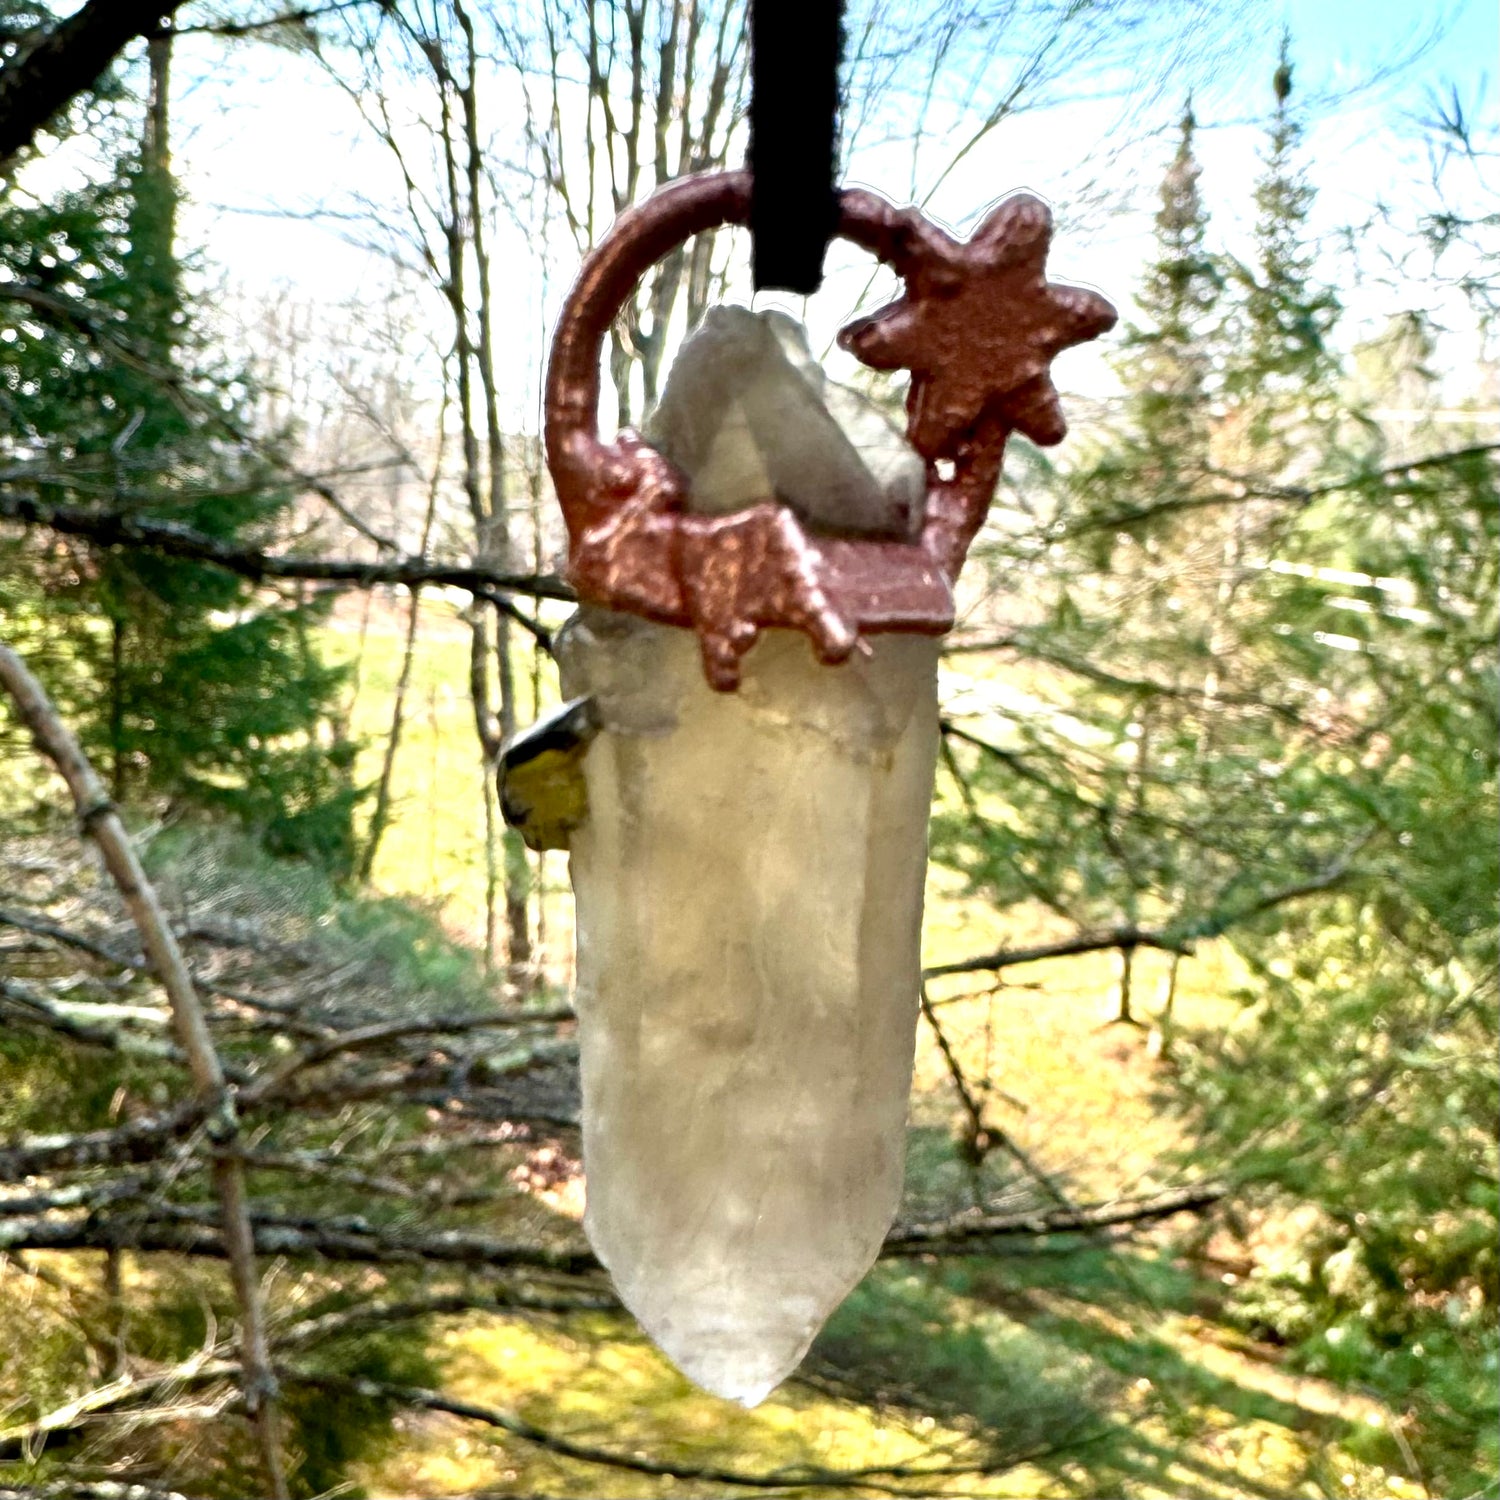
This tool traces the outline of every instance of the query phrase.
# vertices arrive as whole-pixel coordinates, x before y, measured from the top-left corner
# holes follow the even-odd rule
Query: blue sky
[[[1420,0],[1293,0],[1283,10],[1296,42],[1312,64],[1330,70],[1378,62],[1401,44],[1438,26],[1443,34],[1424,65],[1424,71],[1473,80],[1487,71],[1493,85],[1500,48],[1500,7],[1491,0],[1471,0],[1465,4],[1424,3]]]
[[[1122,124],[1118,103],[1069,104],[1050,113],[1018,115],[947,182],[932,207],[938,216],[962,228],[1005,192],[1026,186],[1054,202],[1060,215],[1053,274],[1099,286],[1125,310],[1149,246],[1149,218],[1178,110],[1178,87],[1197,82],[1205,192],[1220,244],[1247,252],[1250,209],[1277,42],[1284,23],[1292,34],[1300,96],[1317,106],[1306,144],[1310,174],[1320,191],[1315,227],[1327,234],[1366,215],[1378,197],[1415,204],[1424,162],[1411,122],[1432,92],[1456,83],[1467,108],[1480,101],[1494,129],[1500,46],[1500,6],[1493,0],[1442,5],[1411,0],[1245,0],[1222,30],[1226,51],[1212,78],[1170,78],[1156,100]],[[202,247],[210,275],[254,299],[279,288],[308,301],[335,302],[378,285],[383,270],[331,229],[275,211],[299,211],[351,191],[377,197],[389,186],[378,153],[362,142],[351,110],[310,61],[262,47],[232,48],[199,38],[180,47],[175,74],[176,158],[191,202],[182,222],[186,238]],[[542,290],[532,246],[516,234],[495,245],[519,366],[539,369],[545,328],[571,267],[558,258]],[[816,341],[828,336],[868,282],[868,265],[842,254],[834,258],[828,287],[806,312]],[[1373,330],[1402,298],[1330,259],[1328,277],[1342,277],[1351,333]],[[899,198],[909,182],[909,157],[857,153],[851,176]],[[1108,213],[1080,190],[1078,162],[1114,147],[1119,155],[1098,174],[1134,211]],[[1080,352],[1062,377],[1086,390],[1107,378],[1098,356]],[[1382,81],[1380,72],[1412,53],[1437,22],[1443,34],[1419,59]],[[508,105],[498,94],[488,102],[492,119],[502,122]],[[525,420],[533,397],[519,394],[514,420]]]

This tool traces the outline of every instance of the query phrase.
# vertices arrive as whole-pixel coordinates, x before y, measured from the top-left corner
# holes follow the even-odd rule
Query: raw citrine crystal
[[[833,669],[818,663],[804,637],[775,631],[752,648],[739,691],[720,695],[707,686],[693,635],[619,615],[585,611],[559,645],[567,694],[592,696],[603,728],[584,760],[590,814],[570,840],[577,913],[577,995],[582,1057],[588,1235],[628,1308],[682,1371],[705,1389],[753,1405],[795,1368],[819,1327],[873,1263],[899,1203],[917,1008],[927,820],[937,745],[936,641],[919,637],[881,637],[870,656]]]
[[[917,1008],[927,822],[937,748],[936,639],[888,634],[841,666],[821,665],[803,635],[772,630],[749,651],[737,692],[712,691],[692,632],[586,607],[563,632],[557,647],[565,697],[589,702],[596,732],[581,760],[587,813],[568,833],[577,917],[577,995],[582,1059],[588,1235],[629,1309],[680,1369],[706,1390],[753,1405],[795,1368],[820,1326],[873,1263],[899,1204]],[[725,511],[775,495],[811,522],[871,533],[907,529],[915,456],[875,408],[843,402],[778,323],[728,308],[685,351],[649,433],[692,477],[694,508]]]

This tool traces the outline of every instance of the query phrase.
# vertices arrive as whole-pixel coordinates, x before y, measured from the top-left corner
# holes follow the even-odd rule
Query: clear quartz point
[[[841,667],[820,664],[802,634],[768,631],[746,656],[737,692],[712,691],[692,632],[587,608],[560,635],[557,652],[565,698],[591,698],[598,731],[582,761],[588,816],[569,835],[576,914],[587,1233],[629,1310],[686,1375],[706,1390],[754,1406],[796,1367],[823,1322],[872,1265],[899,1205],[918,1002],[927,823],[938,743],[937,639],[885,634]],[[925,468],[877,406],[827,380],[808,353],[805,333],[785,315],[713,308],[674,365],[646,435],[689,474],[693,509],[718,514],[776,497],[809,523],[855,534],[908,535],[920,521]]]
[[[733,305],[712,307],[682,347],[671,368],[661,400],[645,425],[645,437],[692,478],[690,507],[702,513],[727,513],[772,497],[783,502],[812,528],[909,540],[919,531],[926,486],[925,465],[880,407],[858,391],[829,380],[810,352],[805,328],[775,309],[761,314]]]
[[[566,694],[593,696],[602,727],[584,762],[590,814],[569,845],[577,916],[577,1003],[581,1037],[587,1233],[625,1303],[653,1340],[702,1389],[754,1406],[796,1367],[819,1327],[873,1264],[899,1204],[917,1009],[927,821],[937,749],[936,640],[912,636],[877,637],[872,655],[832,668],[819,664],[803,636],[771,631],[749,653],[737,693],[710,690],[692,633],[602,611],[584,611],[558,643]]]

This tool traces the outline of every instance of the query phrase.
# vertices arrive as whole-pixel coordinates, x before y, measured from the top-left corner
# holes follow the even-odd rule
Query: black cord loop
[[[750,222],[754,284],[757,290],[776,288],[809,295],[820,287],[827,245],[837,228],[839,216],[836,188],[838,77],[843,44],[843,0],[751,0],[751,78],[749,163],[753,176]]]

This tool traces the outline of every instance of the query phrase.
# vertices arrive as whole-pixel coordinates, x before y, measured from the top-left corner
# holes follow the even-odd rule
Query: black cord
[[[824,255],[838,222],[836,186],[838,75],[843,43],[842,0],[751,0],[751,79],[749,163],[753,174],[751,217],[753,277],[756,290],[774,288],[810,295],[821,285]]]

